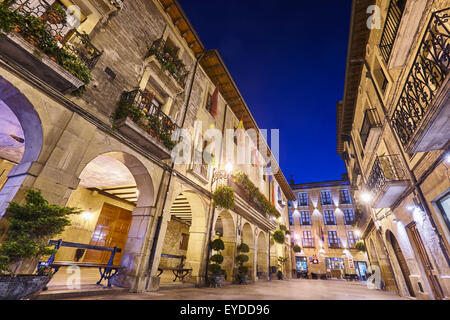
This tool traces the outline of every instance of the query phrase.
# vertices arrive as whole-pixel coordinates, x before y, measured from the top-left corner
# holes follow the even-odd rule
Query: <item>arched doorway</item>
[[[225,245],[225,249],[220,253],[224,256],[224,260],[221,267],[227,271],[227,277],[226,281],[232,281],[233,277],[233,272],[235,263],[236,249],[236,230],[235,223],[231,214],[226,211],[222,211],[218,216],[215,225],[215,235],[218,236],[220,235]]]
[[[257,275],[259,279],[267,279],[268,271],[268,245],[266,237],[264,232],[260,230],[257,240]]]
[[[41,152],[43,144],[43,132],[40,119],[32,104],[29,101],[20,91],[2,77],[0,77],[0,219],[4,214],[6,209],[26,180],[29,170],[32,165],[38,158]],[[28,181],[28,184],[32,185],[32,181]]]
[[[249,256],[249,261],[244,265],[248,266],[248,277],[250,280],[254,280],[254,272],[255,274],[254,265],[254,243],[253,232],[251,227],[249,223],[245,223],[242,228],[241,239],[242,239],[242,243],[244,243],[248,245],[250,250],[249,253],[245,253]]]
[[[206,225],[206,220],[205,205],[201,197],[191,191],[185,191],[177,195],[170,208],[170,215],[166,224],[158,268],[163,271],[160,275],[160,286],[167,286],[174,283],[174,275],[169,268],[177,268],[182,266],[193,270],[183,279],[187,282],[198,283],[202,282],[202,272],[204,265]]]
[[[113,264],[125,267],[125,276],[135,276],[138,261],[137,257],[142,249],[143,237],[138,226],[142,227],[146,221],[145,214],[153,204],[153,182],[144,165],[133,155],[122,152],[111,152],[100,155],[81,165],[77,174],[80,180],[78,187],[71,194],[66,206],[81,208],[82,214],[71,217],[71,225],[56,239],[63,239],[63,241],[94,245],[104,247],[117,247],[121,249],[121,253],[116,253]],[[106,251],[78,249],[61,247],[55,257],[56,261],[71,261],[107,264],[110,257],[110,252]],[[99,270],[88,268],[81,268],[81,284],[95,284]],[[48,287],[64,285],[68,276],[63,267],[53,278]],[[132,281],[124,277],[124,285],[131,286]]]
[[[411,297],[415,297],[415,295],[410,278],[410,271],[400,246],[396,238],[393,233],[389,230],[387,230],[386,233],[386,238],[389,242],[393,250],[399,266],[409,294]]]

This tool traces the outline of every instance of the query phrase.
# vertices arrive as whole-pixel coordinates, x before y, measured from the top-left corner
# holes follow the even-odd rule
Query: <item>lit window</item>
[[[332,200],[330,191],[321,191],[321,197],[322,205],[332,205]]]

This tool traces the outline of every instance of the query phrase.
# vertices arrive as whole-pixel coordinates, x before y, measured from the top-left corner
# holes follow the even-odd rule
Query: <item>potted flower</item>
[[[211,286],[218,287],[222,287],[223,282],[226,278],[226,270],[222,269],[221,265],[223,262],[224,258],[219,251],[224,250],[224,242],[220,237],[211,242],[211,249],[216,252],[210,259],[210,263],[208,266],[209,278],[209,282]]]
[[[52,275],[51,268],[44,266],[39,268],[36,274],[18,274],[17,272],[25,260],[36,258],[42,255],[48,255],[53,254],[54,250],[48,247],[48,239],[53,236],[61,233],[66,226],[70,225],[69,215],[79,213],[78,209],[74,208],[51,205],[44,199],[39,191],[28,190],[25,199],[25,204],[21,205],[11,201],[8,210],[8,220],[10,224],[7,235],[6,242],[0,245],[0,300],[15,300],[27,298],[32,296],[41,290],[50,280]]]
[[[248,245],[244,243],[241,243],[237,248],[238,252],[238,256],[236,257],[237,263],[238,261],[237,278],[239,284],[246,284],[248,279],[248,267],[243,264],[249,261],[249,256],[244,253],[246,253],[250,252],[250,249]]]

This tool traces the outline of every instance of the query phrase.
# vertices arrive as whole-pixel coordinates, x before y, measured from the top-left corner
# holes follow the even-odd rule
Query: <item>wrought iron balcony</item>
[[[329,241],[328,246],[328,248],[333,249],[337,249],[341,248],[340,241],[341,240],[337,240],[337,242],[333,241]]]
[[[310,238],[302,238],[302,244],[303,248],[315,248],[314,239]]]
[[[116,121],[115,125],[121,132],[129,137],[145,148],[150,150],[163,159],[171,158],[170,150],[174,147],[175,142],[171,140],[172,133],[179,128],[177,124],[172,121],[157,105],[153,103],[154,96],[149,91],[136,90],[129,92],[123,92],[119,105],[114,117]]]
[[[180,86],[184,88],[188,74],[188,72],[183,62],[177,55],[179,49],[168,45],[163,38],[161,38],[154,41],[149,51],[149,56],[154,55],[158,61],[161,65],[163,71],[167,70],[170,74],[177,82]]]
[[[423,37],[391,120],[394,128],[403,145],[408,153],[421,152],[440,149],[444,147],[450,137],[450,124],[448,120],[450,113],[449,101],[450,91],[449,77],[450,65],[450,8],[433,13]]]
[[[378,114],[377,110],[373,108],[374,109],[367,109],[364,114],[364,119],[361,127],[360,134],[361,141],[364,149],[365,149],[367,145],[367,149],[371,150],[375,147],[376,141],[380,134],[382,129],[381,121]]]
[[[376,158],[369,177],[366,188],[375,196],[372,203],[372,208],[388,208],[394,203],[409,185],[409,181],[406,176],[406,171],[401,163],[399,155],[387,155],[383,156],[379,156]]]
[[[4,29],[6,36],[0,39],[0,49],[5,56],[26,69],[57,89],[64,93],[72,91],[87,83],[91,80],[90,70],[94,67],[102,54],[91,42],[88,35],[79,33],[69,19],[74,18],[67,14],[65,9],[53,0],[9,0],[1,4],[8,6],[4,13],[9,16],[4,19],[9,19],[15,25],[13,29]],[[36,48],[47,55],[36,59]]]
[[[389,6],[381,38],[379,46],[382,56],[387,63],[389,60],[392,50],[397,34],[403,12],[406,4],[406,0],[391,0]]]

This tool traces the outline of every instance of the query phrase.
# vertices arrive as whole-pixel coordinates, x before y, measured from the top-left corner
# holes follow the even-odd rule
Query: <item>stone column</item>
[[[233,279],[233,270],[235,265],[236,253],[235,249],[236,247],[236,239],[234,238],[222,237],[222,241],[223,240],[225,245],[225,249],[221,252],[224,257],[224,260],[222,264],[222,268],[226,270],[227,274],[227,281],[232,281]]]

